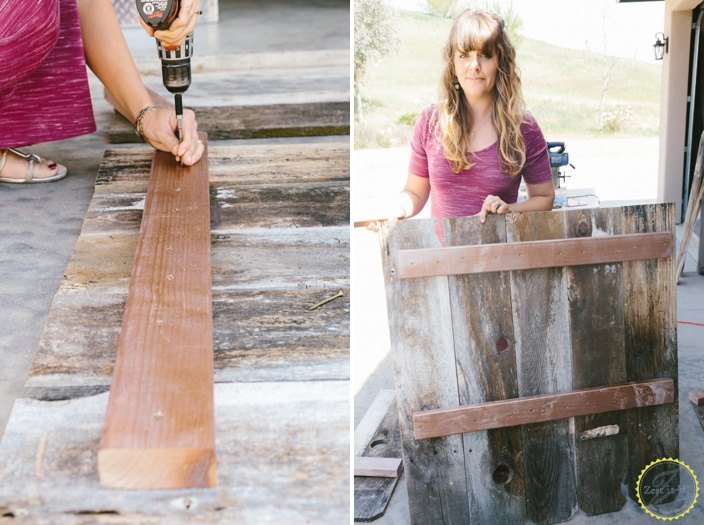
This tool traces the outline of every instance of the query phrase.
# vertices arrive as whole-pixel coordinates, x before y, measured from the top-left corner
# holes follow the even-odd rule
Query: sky
[[[511,5],[523,22],[522,34],[527,37],[562,47],[577,49],[586,49],[600,53],[653,62],[653,44],[655,40],[655,33],[663,31],[665,1],[655,1],[620,3],[615,0],[490,0],[486,1],[476,0],[471,5],[496,3],[506,6]],[[393,5],[402,9],[423,10],[427,4],[422,0],[389,0]]]

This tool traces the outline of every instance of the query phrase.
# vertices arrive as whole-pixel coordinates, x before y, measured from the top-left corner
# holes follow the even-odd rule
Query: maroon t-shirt
[[[439,128],[436,133],[436,108],[432,105],[421,113],[416,122],[411,143],[412,152],[409,164],[409,173],[421,177],[428,177],[430,181],[431,216],[437,218],[471,216],[479,212],[487,195],[496,195],[508,203],[516,203],[521,177],[529,184],[536,184],[552,180],[546,141],[538,124],[530,114],[526,113],[521,129],[526,145],[526,162],[519,176],[511,177],[501,169],[498,142],[476,152],[470,154],[471,168],[453,174],[449,160],[445,159]]]

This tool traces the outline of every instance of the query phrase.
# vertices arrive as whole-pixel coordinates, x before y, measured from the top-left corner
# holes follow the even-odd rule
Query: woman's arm
[[[548,211],[552,209],[555,196],[554,188],[551,180],[545,182],[536,184],[526,184],[528,198],[520,203],[509,204],[509,211],[513,212],[534,211]]]
[[[113,96],[116,102],[116,109],[133,123],[140,110],[154,103],[143,83],[131,56],[110,0],[78,0],[79,17],[87,64]],[[197,126],[193,112],[189,110],[184,110],[184,140],[180,144],[175,133],[177,126],[175,114],[173,108],[161,108],[145,115],[142,122],[144,134],[151,144],[158,149],[171,152],[178,159],[189,165],[198,161],[203,151],[203,145],[198,142],[197,133]]]
[[[408,219],[418,214],[424,207],[428,200],[430,192],[430,187],[429,178],[425,177],[420,177],[409,173],[405,187],[399,195],[398,200],[398,210],[400,213],[397,218],[402,219]]]

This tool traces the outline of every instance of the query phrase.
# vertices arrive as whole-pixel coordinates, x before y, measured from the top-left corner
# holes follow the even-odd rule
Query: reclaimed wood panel
[[[518,391],[509,272],[494,272],[489,274],[450,276],[449,281],[454,343],[460,406],[517,397]],[[487,432],[470,433],[463,436],[466,475],[472,521],[478,523],[522,523],[525,518],[525,494],[522,455],[522,438],[520,429],[500,429]],[[497,216],[491,216],[484,225],[477,220],[446,220],[444,224],[445,246],[478,245],[506,242],[505,220]],[[414,415],[414,431],[418,440],[419,426]]]
[[[516,331],[516,353],[519,395],[528,396],[572,390],[570,353],[564,350],[570,346],[569,321],[567,314],[567,295],[564,268],[546,268],[511,273],[513,324],[521,329]],[[576,481],[573,467],[574,455],[574,435],[566,419],[523,426],[523,452],[526,498],[526,515],[537,523],[554,523],[569,520],[577,510]],[[529,214],[512,214],[506,218],[507,241],[512,242],[557,239],[564,238],[564,213],[536,212]]]
[[[349,341],[349,230],[345,227],[242,231],[214,234],[211,238],[211,262],[213,269],[213,319],[216,378],[260,378],[269,374],[293,378],[344,378],[348,372],[347,356]],[[41,378],[56,377],[59,384],[75,373],[103,385],[111,375],[137,236],[132,234],[84,235],[80,237],[48,317],[30,373],[29,386]],[[311,312],[307,308],[334,290],[343,290],[345,296]]]
[[[459,402],[447,276],[415,280],[401,280],[397,278],[396,262],[385,250],[383,254],[392,354],[395,366],[396,391],[403,394],[398,397],[399,419],[407,484],[410,517],[413,524],[432,524],[468,523],[470,515],[463,457],[464,451],[462,436],[450,436],[427,441],[416,441],[413,437],[412,413],[416,411],[436,408],[457,406]],[[387,245],[392,253],[402,249],[439,246],[434,220],[403,223],[387,232]]]
[[[398,413],[395,397],[392,390],[390,397],[386,395],[388,391],[382,390],[377,396],[372,406],[361,423],[355,430],[354,445],[355,454],[371,457],[401,457],[402,452]],[[353,509],[355,522],[371,522],[383,516],[401,475],[397,478],[386,478],[354,477],[354,504]],[[384,411],[377,423],[373,425],[374,429],[367,432],[366,424],[371,410],[375,407]]]
[[[629,262],[623,263],[624,295],[624,312],[627,380],[635,381],[650,377],[669,377],[675,379],[675,403],[670,405],[633,410],[627,414],[629,431],[628,450],[628,474],[627,481],[630,497],[636,500],[635,487],[638,476],[646,465],[658,458],[679,456],[677,373],[676,301],[674,258],[673,253],[669,259]],[[624,233],[638,233],[658,231],[669,231],[674,236],[674,206],[672,203],[624,207]]]
[[[338,102],[323,102],[290,103],[220,107],[193,107],[200,130],[205,131],[212,140],[249,139],[283,137],[321,136],[326,135],[350,135],[350,105],[348,101]],[[114,144],[125,143],[138,143],[143,141],[134,133],[133,125],[121,117],[116,117],[111,126],[108,135],[109,142]]]
[[[80,524],[104,522],[187,525],[192,523],[217,524],[228,522],[255,524],[272,522],[283,516],[292,523],[346,523],[349,518],[349,384],[344,381],[271,381],[267,382],[216,384],[214,388],[218,456],[221,467],[218,473],[219,485],[210,489],[179,489],[133,491],[106,489],[97,484],[97,452],[108,393],[54,402],[20,399],[16,402],[0,447],[0,473],[10,483],[0,483],[0,511],[7,519],[14,513],[14,521],[34,525],[54,523]]]
[[[190,167],[180,166],[169,153],[156,151],[154,155],[118,345],[104,429],[98,454],[99,475],[102,486],[118,488],[170,488],[213,487],[216,483],[213,387],[213,344],[210,248],[210,211],[207,163],[202,161]],[[203,158],[207,160],[207,137],[200,133],[205,148]]]
[[[635,477],[649,460],[677,453],[677,392],[674,282],[672,248],[672,204],[620,208],[527,213],[491,217],[479,228],[476,217],[446,220],[443,227],[447,247],[439,248],[434,220],[400,221],[392,230],[395,235],[409,235],[403,245],[382,244],[386,268],[389,320],[407,317],[439,326],[434,334],[423,332],[421,342],[433,338],[445,351],[444,359],[455,361],[459,409],[446,389],[455,387],[455,379],[444,376],[440,383],[425,371],[431,367],[425,358],[416,363],[415,376],[400,365],[404,381],[396,384],[400,407],[423,392],[424,399],[450,399],[444,405],[417,410],[447,416],[450,432],[463,432],[483,427],[462,426],[454,416],[489,400],[502,405],[501,391],[511,389],[510,358],[505,369],[500,366],[501,357],[514,353],[518,402],[532,401],[528,396],[547,396],[549,411],[570,408],[555,397],[555,393],[598,392],[597,414],[586,414],[584,401],[576,404],[575,412],[562,412],[559,420],[531,424],[531,408],[514,411],[505,420],[520,425],[521,448],[516,469],[522,472],[525,491],[525,519],[537,523],[556,523],[571,519],[578,507],[590,515],[616,511],[623,505],[622,482],[635,486]],[[625,238],[616,236],[655,232],[670,252],[651,259],[510,271],[508,303],[501,271],[471,274],[433,276],[402,279],[399,268],[400,254],[414,250],[445,252],[466,246],[487,249],[487,242],[501,248],[502,244],[571,238],[589,244],[594,239],[608,238],[607,244]],[[491,468],[505,438],[492,436],[493,429],[453,435],[462,438],[464,456],[456,461],[467,468],[467,493],[456,497],[468,499],[470,516],[489,516],[489,522],[506,513],[506,504],[488,489],[495,482],[513,483],[508,461]],[[435,310],[446,308],[439,301],[448,301],[453,322],[450,327],[427,317],[432,308],[406,310],[408,302],[425,300],[426,288],[396,299],[393,289],[412,283],[440,282],[448,278],[449,293],[433,296]],[[622,385],[650,381],[658,388],[645,390],[648,403],[670,403],[626,409],[603,389],[623,388],[623,403],[639,406],[641,385]],[[413,347],[418,329],[411,321],[389,327],[402,346]],[[433,462],[435,450],[404,447],[405,464]],[[459,479],[455,464],[443,474],[448,485]],[[475,503],[476,484],[481,484],[491,497]],[[442,504],[419,495],[424,505],[436,504],[438,509],[425,513],[443,513]],[[489,427],[496,424],[496,405],[489,403],[482,408],[490,407]],[[414,473],[407,465],[406,472],[411,486]],[[445,436],[420,440],[434,443]],[[444,362],[431,370],[450,368]],[[409,426],[400,426],[403,440]],[[486,435],[486,443],[471,438]],[[419,234],[427,227],[427,241]],[[427,384],[435,380],[437,392]],[[503,521],[524,522],[520,517]],[[420,449],[424,457],[411,455]]]
[[[414,413],[414,434],[417,439],[426,439],[448,435],[521,425],[633,408],[669,404],[674,401],[674,384],[672,379],[654,379],[649,381],[641,381],[622,384],[573,390],[568,392],[530,396],[476,404],[450,409],[440,409],[423,411]]]
[[[566,267],[571,336],[572,382],[575,389],[624,383],[626,379],[624,339],[622,263]],[[625,412],[618,412],[575,417],[577,487],[579,508],[589,516],[618,511],[626,503],[620,487],[626,473],[626,437]],[[619,235],[623,230],[623,218],[620,210],[607,210],[598,208],[572,212],[566,215],[567,237],[592,238],[605,235]],[[599,429],[615,427],[617,432],[605,436]],[[608,366],[593,366],[601,362]]]
[[[398,269],[400,278],[413,278],[440,275],[455,275],[459,274],[510,271],[543,268],[599,264],[626,261],[669,257],[673,247],[671,235],[667,233],[617,235],[605,237],[586,237],[571,239],[526,241],[517,243],[464,246],[459,247],[422,250],[405,250],[398,253]]]

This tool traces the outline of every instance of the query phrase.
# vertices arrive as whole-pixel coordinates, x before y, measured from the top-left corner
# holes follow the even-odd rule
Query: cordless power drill
[[[193,34],[189,34],[179,48],[170,50],[165,48],[160,41],[156,39],[158,54],[162,64],[162,71],[163,83],[167,90],[174,94],[176,115],[177,119],[179,142],[183,139],[182,121],[183,117],[182,94],[189,88],[191,81],[191,58],[193,50]],[[136,0],[137,10],[142,20],[150,27],[155,30],[164,30],[169,28],[178,15],[180,7],[180,0]]]

